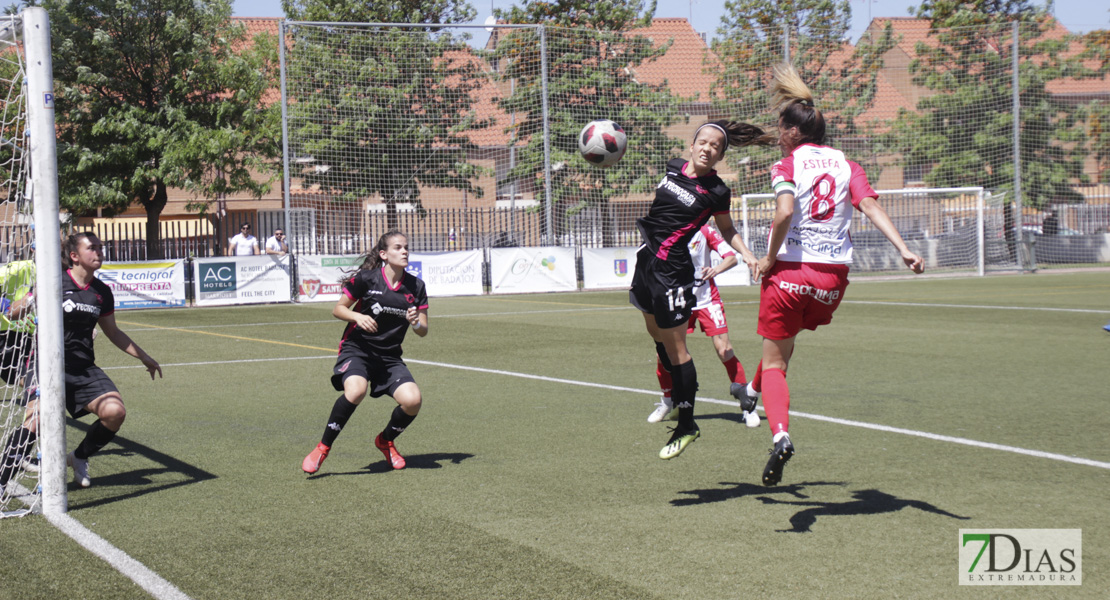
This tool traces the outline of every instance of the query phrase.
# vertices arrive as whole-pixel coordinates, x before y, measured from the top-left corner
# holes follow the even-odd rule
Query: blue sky
[[[724,9],[724,0],[659,0],[655,17],[681,17],[690,19],[697,31],[714,35]],[[1059,21],[1072,32],[1081,33],[1096,29],[1110,29],[1110,15],[1105,4],[1088,0],[1056,0],[1055,13]],[[870,18],[883,17],[904,17],[911,16],[908,9],[920,4],[920,0],[851,0],[853,24],[848,36],[854,43],[869,23]],[[246,17],[283,17],[280,0],[234,0],[234,15]],[[483,23],[491,13],[492,8],[507,8],[513,4],[512,0],[471,0],[478,12],[477,24]]]

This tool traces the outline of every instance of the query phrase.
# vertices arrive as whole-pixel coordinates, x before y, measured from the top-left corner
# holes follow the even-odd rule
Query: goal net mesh
[[[18,18],[0,19],[0,28],[10,33],[0,37],[0,88],[4,93],[0,114],[0,162],[3,180],[0,196],[0,345],[0,487],[0,514],[8,516],[25,514],[37,508],[42,499],[38,489],[36,452],[23,426],[28,416],[27,406],[36,393],[34,353],[36,342],[35,331],[36,317],[33,299],[35,275],[30,174],[30,152],[27,142],[27,120],[23,47],[12,33],[22,28]]]

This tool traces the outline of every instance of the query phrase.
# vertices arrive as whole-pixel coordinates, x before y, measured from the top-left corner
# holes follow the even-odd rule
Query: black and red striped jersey
[[[359,270],[344,286],[343,293],[355,302],[350,309],[371,316],[378,324],[377,332],[368,332],[351,323],[346,326],[339,348],[341,354],[346,344],[356,344],[363,352],[385,356],[402,356],[401,346],[410,325],[406,317],[407,308],[427,309],[429,305],[425,285],[422,280],[406,272],[397,286],[392,286],[384,273],[384,267]]]
[[[731,190],[714,171],[701,177],[693,178],[683,173],[686,159],[676,158],[667,162],[666,174],[657,187],[655,197],[647,215],[637,220],[637,226],[647,247],[656,258],[677,265],[692,265],[688,244],[701,227],[714,215],[728,212],[730,208]]]

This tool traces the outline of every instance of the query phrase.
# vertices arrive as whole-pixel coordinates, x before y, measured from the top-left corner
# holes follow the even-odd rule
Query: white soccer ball
[[[608,167],[618,162],[625,153],[627,145],[627,137],[621,126],[610,120],[596,120],[589,123],[582,129],[578,140],[579,150],[582,156],[593,165],[600,167]]]

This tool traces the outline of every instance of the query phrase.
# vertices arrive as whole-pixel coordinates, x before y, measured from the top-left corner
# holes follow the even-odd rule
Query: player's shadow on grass
[[[424,453],[426,454],[405,455],[406,466],[405,470],[418,469],[435,469],[444,468],[442,463],[461,464],[465,459],[473,458],[474,454],[460,453]],[[389,472],[393,470],[383,457],[381,460],[371,463],[357,471],[319,473],[308,477],[308,479],[315,479],[332,476],[359,475],[364,475],[368,473],[380,473]]]
[[[757,484],[737,482],[720,482],[721,487],[682,491],[678,493],[693,496],[688,498],[678,498],[670,501],[673,506],[688,506],[714,502],[721,502],[751,496],[764,496],[768,494],[787,494],[796,498],[803,499],[810,498],[801,491],[811,486],[844,486],[845,482],[804,482],[795,484],[778,486],[771,488]]]
[[[97,457],[112,455],[124,457],[138,455],[159,465],[151,466],[98,477],[95,470],[95,457],[92,474],[93,490],[116,487],[122,488],[121,493],[82,502],[75,503],[72,492],[83,489],[71,481],[68,485],[69,510],[75,510],[93,507],[133,498],[178,487],[216,478],[213,474],[142,444],[117,435],[107,449],[97,453]],[[167,474],[177,474],[183,476],[181,480],[164,483],[155,483],[155,479],[160,479]],[[67,417],[68,424],[84,432],[88,431],[90,425]],[[76,499],[82,499],[79,494]]]
[[[765,504],[781,504],[810,507],[795,513],[790,519],[792,529],[781,529],[776,531],[800,533],[809,532],[820,516],[871,515],[896,512],[905,508],[914,508],[927,512],[960,520],[967,520],[971,517],[963,517],[943,510],[923,501],[904,499],[873,489],[852,492],[854,500],[843,502],[789,501],[762,495],[757,498]]]
[[[698,420],[704,420],[713,419],[730,421],[744,426],[744,421],[739,408],[737,408],[735,412],[725,412],[702,414],[697,415]]]

